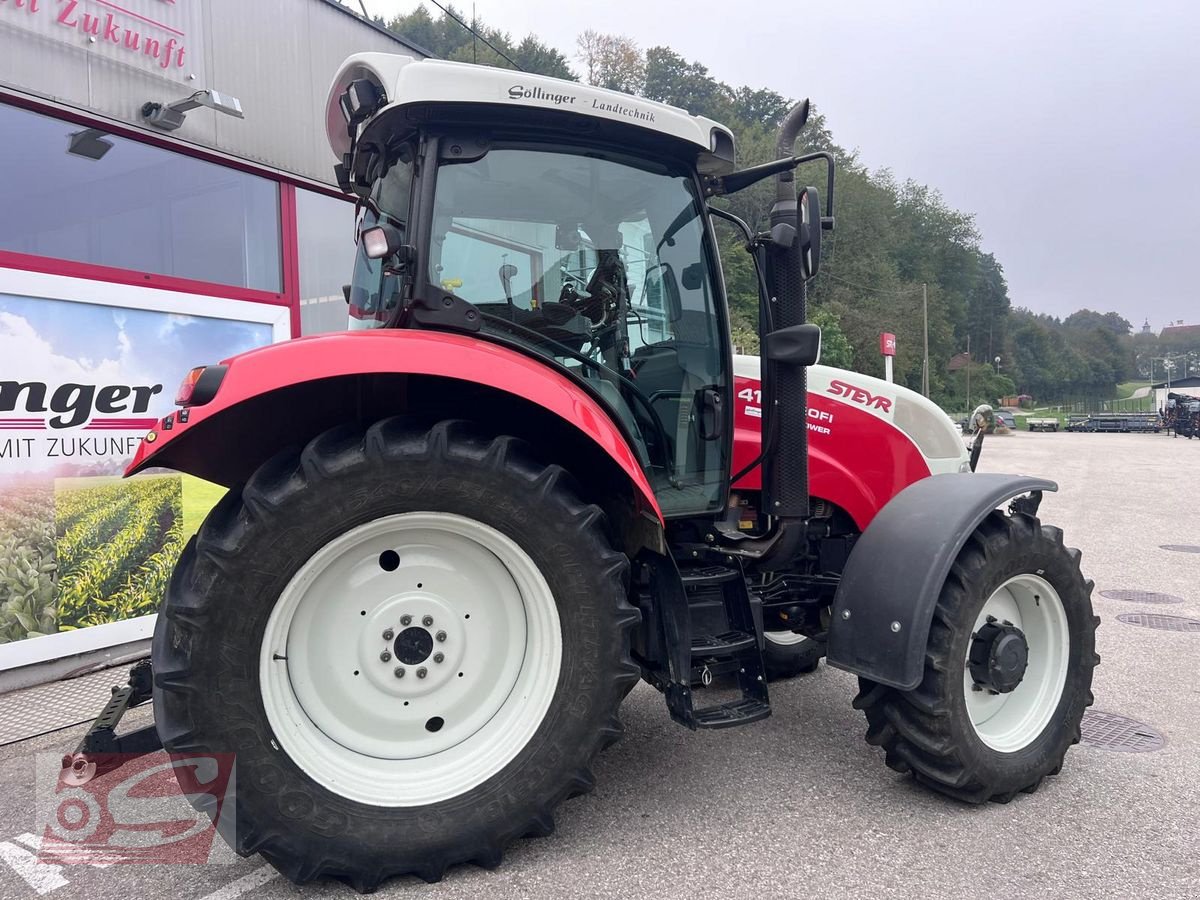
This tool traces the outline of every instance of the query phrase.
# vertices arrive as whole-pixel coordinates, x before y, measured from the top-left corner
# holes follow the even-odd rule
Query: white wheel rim
[[[1028,746],[1042,734],[1057,709],[1063,693],[1069,664],[1070,641],[1067,617],[1059,594],[1045,579],[1033,574],[1022,574],[1009,579],[994,592],[983,605],[972,630],[973,634],[986,624],[989,617],[1014,625],[1024,633],[1028,648],[1028,663],[1020,684],[1008,693],[993,693],[975,684],[968,661],[964,663],[964,687],[967,711],[976,734],[989,747],[1000,752],[1016,752]]]
[[[789,631],[768,631],[764,633],[764,637],[767,642],[780,646],[793,646],[801,643],[807,639],[807,636]]]
[[[317,551],[287,584],[268,620],[259,656],[261,693],[267,718],[283,751],[314,780],[343,797],[374,806],[420,806],[462,795],[504,769],[528,743],[543,720],[556,690],[562,655],[561,628],[553,594],[534,562],[511,538],[480,522],[448,513],[416,512],[383,517],[348,531]]]

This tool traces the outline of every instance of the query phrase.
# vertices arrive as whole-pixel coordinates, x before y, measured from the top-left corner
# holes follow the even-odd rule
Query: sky
[[[530,32],[574,58],[576,36],[585,29],[625,34],[644,48],[664,44],[730,84],[770,88],[792,98],[810,97],[826,117],[837,143],[859,151],[862,162],[938,188],[952,206],[975,215],[985,250],[995,253],[1005,270],[1013,305],[1062,316],[1082,307],[1119,312],[1139,328],[1147,317],[1154,331],[1176,320],[1200,324],[1200,298],[1192,265],[1200,249],[1200,5],[1185,0],[964,2],[959,0],[828,0],[821,5],[770,0],[732,4],[698,0],[608,0],[604,4],[535,0],[474,0],[478,18],[519,38]],[[364,0],[369,13],[389,17],[415,8],[416,0]]]

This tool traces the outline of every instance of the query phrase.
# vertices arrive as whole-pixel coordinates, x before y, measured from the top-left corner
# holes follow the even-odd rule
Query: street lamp
[[[1164,363],[1165,385],[1167,391],[1170,391],[1171,374],[1174,367],[1174,360],[1169,356],[1165,357],[1154,357],[1150,358],[1151,368],[1151,383],[1153,383],[1153,361],[1161,361]]]
[[[1001,360],[1001,356],[997,355],[994,359],[996,374],[999,375],[999,372]]]

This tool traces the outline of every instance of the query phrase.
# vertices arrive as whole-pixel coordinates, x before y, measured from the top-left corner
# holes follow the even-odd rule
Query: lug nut
[[[434,621],[432,616],[427,615],[422,618],[422,624],[427,627],[432,626]]]
[[[433,654],[433,661],[439,664],[444,661],[444,654],[440,652]]]
[[[391,653],[387,650],[385,650],[380,653],[380,657],[381,661],[386,663],[390,661],[392,657]]]
[[[411,624],[412,619],[411,615],[403,615],[400,620],[400,624],[403,626],[407,626]]]
[[[391,641],[394,636],[394,632],[392,628],[388,628],[383,631],[382,636],[383,640],[387,641]]]
[[[445,631],[438,631],[435,636],[436,640],[439,642],[443,642],[447,639],[447,635]]]
[[[405,676],[406,670],[402,667],[397,666],[394,670],[394,676],[397,678],[402,678]]]
[[[428,675],[426,667],[419,667],[416,672],[418,678],[424,678]]]

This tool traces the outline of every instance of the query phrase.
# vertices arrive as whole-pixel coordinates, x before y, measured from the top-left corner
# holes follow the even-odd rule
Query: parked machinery
[[[236,851],[262,854],[296,882],[329,874],[367,891],[400,872],[434,880],[459,861],[494,866],[512,839],[549,832],[560,800],[591,789],[594,756],[621,735],[618,706],[640,677],[662,692],[671,718],[690,729],[744,726],[769,716],[770,657],[805,639],[827,649],[829,663],[857,675],[869,742],[883,749],[887,765],[964,802],[1007,801],[1058,773],[1091,699],[1096,623],[1078,553],[1036,515],[1046,479],[976,473],[947,417],[921,397],[867,377],[817,367],[820,331],[806,322],[806,282],[819,270],[821,230],[833,227],[832,156],[792,154],[808,103],[784,117],[775,162],[737,171],[732,133],[717,123],[638,98],[536,75],[364,53],[345,63],[330,94],[328,126],[340,183],[361,205],[358,260],[348,298],[358,331],[272,345],[195,371],[180,391],[181,408],[148,434],[129,471],[166,465],[231,487],[181,557],[153,638],[153,697],[158,734],[173,753],[237,753]],[[762,360],[734,358],[712,218],[741,228],[759,274]],[[763,233],[707,203],[770,177],[777,190]],[[692,677],[720,665],[736,679],[738,699],[705,705]],[[796,190],[793,171],[806,160],[827,165],[828,188]]]

